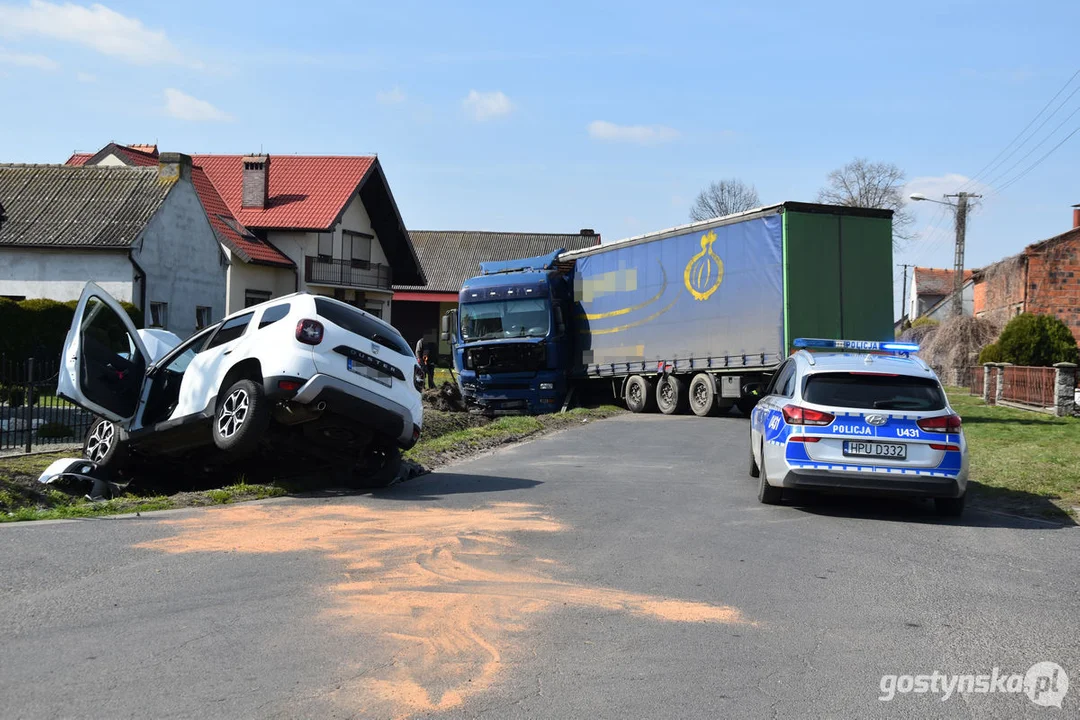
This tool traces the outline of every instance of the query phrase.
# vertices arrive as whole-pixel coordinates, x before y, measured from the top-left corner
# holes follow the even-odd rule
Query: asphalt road
[[[141,718],[414,717],[467,718],[1075,717],[1080,710],[1080,530],[972,508],[961,520],[937,520],[923,503],[804,497],[779,508],[757,504],[755,482],[746,476],[745,420],[630,416],[593,423],[452,467],[377,494],[326,496],[112,519],[0,526],[0,713],[6,718]],[[1023,673],[1040,660],[1058,663],[1074,682],[1060,709],[1040,707],[1021,693],[903,694],[881,702],[882,675]]]

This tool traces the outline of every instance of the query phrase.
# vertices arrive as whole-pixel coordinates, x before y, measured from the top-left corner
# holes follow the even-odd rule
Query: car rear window
[[[406,356],[412,356],[412,351],[399,334],[359,311],[328,300],[316,298],[315,302],[318,315],[346,330],[362,336],[372,341]]]
[[[848,408],[911,411],[927,411],[944,409],[946,401],[939,384],[933,379],[899,375],[847,373],[822,373],[808,376],[803,393],[804,399],[809,403]]]

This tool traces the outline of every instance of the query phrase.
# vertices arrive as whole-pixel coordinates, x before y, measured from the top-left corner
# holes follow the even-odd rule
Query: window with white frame
[[[195,311],[196,317],[196,329],[201,329],[207,327],[211,324],[212,308],[208,306],[197,306]]]
[[[150,304],[150,327],[168,329],[168,304],[164,302],[152,302]]]

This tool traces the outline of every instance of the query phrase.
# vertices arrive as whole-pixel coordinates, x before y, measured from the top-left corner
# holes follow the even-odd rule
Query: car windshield
[[[936,381],[928,378],[897,375],[846,373],[824,373],[811,375],[807,378],[803,394],[806,401],[811,403],[846,408],[920,411],[942,410],[946,405],[944,394]]]
[[[523,299],[463,304],[461,311],[461,327],[462,335],[465,340],[477,340],[514,337],[545,337],[548,333],[550,320],[549,303],[545,298]]]

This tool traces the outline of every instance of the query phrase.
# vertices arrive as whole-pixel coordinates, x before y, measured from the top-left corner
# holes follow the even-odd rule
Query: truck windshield
[[[464,304],[461,308],[461,329],[463,340],[477,340],[516,337],[543,337],[548,334],[550,313],[548,299],[541,298],[516,300],[494,301]]]

